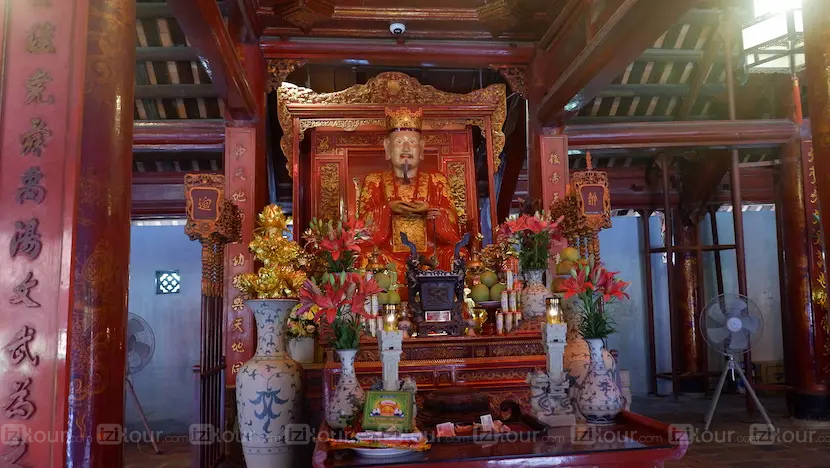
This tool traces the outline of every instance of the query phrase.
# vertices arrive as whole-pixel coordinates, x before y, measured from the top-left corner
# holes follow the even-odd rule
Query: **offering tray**
[[[475,428],[474,424],[469,424],[470,429],[467,431],[460,431],[456,428],[456,435],[447,437],[437,437],[437,432],[434,428],[426,434],[429,441],[435,444],[442,444],[462,442],[486,442],[490,441],[494,442],[524,440],[532,440],[532,436],[543,432],[547,429],[541,424],[529,418],[523,421],[512,421],[504,423],[508,428],[507,432],[484,431]]]

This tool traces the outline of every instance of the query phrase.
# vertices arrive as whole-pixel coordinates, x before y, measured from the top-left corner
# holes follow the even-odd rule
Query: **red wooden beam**
[[[390,40],[352,40],[346,41],[342,39],[308,40],[281,40],[269,37],[262,39],[261,45],[265,58],[305,59],[313,63],[341,63],[371,65],[394,65],[460,67],[487,67],[493,64],[506,65],[527,65],[533,57],[534,48],[528,45],[520,45],[500,43],[486,44],[448,44],[435,41],[410,41],[400,44]]]
[[[526,117],[524,102],[521,102],[517,111],[515,126],[507,139],[507,144],[504,153],[504,168],[497,198],[497,219],[493,223],[502,222],[509,214],[521,172],[525,163],[528,159]]]
[[[695,121],[589,125],[569,126],[565,129],[570,149],[631,148],[718,146],[755,146],[783,144],[798,136],[800,130],[795,123],[789,120],[737,120],[733,121]]]
[[[609,189],[611,196],[612,209],[663,209],[662,187],[660,185],[652,186],[646,183],[646,167],[623,167],[601,168],[597,169],[608,173]],[[741,182],[742,196],[745,203],[774,203],[774,195],[773,172],[770,168],[755,167],[741,169]],[[720,181],[720,188],[712,196],[709,203],[731,203],[730,191],[721,188],[730,183],[728,175]],[[673,188],[670,192],[670,203],[675,206],[679,198],[678,194]]]
[[[586,27],[564,27],[553,38],[551,43],[558,46],[538,50],[531,66],[531,92],[532,114],[540,124],[554,126],[589,102],[608,85],[664,32],[699,1],[697,0],[625,0],[620,2],[612,2],[619,5],[614,13],[602,12],[601,18],[608,18],[603,24],[589,24],[591,11],[583,12],[578,22]]]
[[[207,61],[213,83],[225,103],[231,118],[238,120],[252,120],[256,115],[256,105],[254,95],[246,78],[242,63],[238,57],[218,4],[215,0],[168,0],[168,4],[191,44],[200,50],[203,56]]]
[[[132,180],[132,207],[131,211],[132,219],[139,219],[169,217],[185,217],[184,172],[134,172]],[[214,173],[211,171],[202,171],[206,173]]]
[[[135,121],[133,127],[133,151],[157,151],[161,150],[174,151],[223,151],[225,136],[225,122],[220,120],[168,120],[166,121]]]

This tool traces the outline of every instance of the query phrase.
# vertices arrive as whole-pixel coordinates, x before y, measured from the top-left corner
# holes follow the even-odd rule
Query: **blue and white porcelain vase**
[[[329,401],[326,411],[326,421],[330,428],[341,429],[354,424],[355,419],[363,408],[365,400],[365,394],[357,379],[354,364],[358,349],[336,349],[341,365],[341,372],[334,393]]]
[[[563,361],[563,369],[567,374],[571,384],[569,391],[575,400],[578,390],[582,385],[589,371],[591,364],[590,347],[579,332],[579,326],[581,322],[581,300],[575,296],[562,302],[563,315],[567,326],[567,335]],[[603,349],[602,351],[605,368],[611,371],[612,375],[616,378],[617,374],[617,362],[607,350]]]
[[[606,367],[603,357],[603,340],[598,338],[592,338],[586,340],[590,349],[591,363],[582,385],[578,390],[576,405],[579,411],[589,424],[600,425],[608,425],[613,424],[616,417],[621,411],[623,407],[623,400],[614,375],[611,370]]]
[[[545,270],[539,270],[530,270],[523,272],[526,283],[525,287],[521,290],[521,298],[522,314],[523,318],[539,317],[543,317],[546,311],[545,299],[552,296],[551,291],[547,288],[543,282],[543,277]]]
[[[293,299],[246,300],[246,305],[253,310],[257,327],[257,347],[255,355],[241,366],[236,376],[236,394],[239,426],[244,456],[248,468],[294,467],[294,445],[287,445],[285,434],[286,425],[298,422],[300,417],[300,398],[301,378],[299,365],[286,354],[284,339],[284,325],[288,314],[299,301]]]

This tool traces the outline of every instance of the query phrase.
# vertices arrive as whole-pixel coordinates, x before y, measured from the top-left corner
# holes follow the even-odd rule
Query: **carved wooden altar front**
[[[506,116],[506,90],[504,85],[496,84],[465,94],[447,93],[425,85],[403,73],[387,72],[370,79],[365,85],[356,85],[342,91],[331,93],[319,93],[287,83],[280,86],[278,111],[283,133],[281,147],[288,160],[288,171],[293,180],[294,221],[295,236],[299,235],[313,216],[330,216],[347,211],[354,215],[356,193],[354,179],[360,182],[366,173],[387,168],[381,143],[385,128],[384,113],[387,106],[406,106],[423,109],[423,130],[427,140],[424,169],[441,170],[452,181],[459,212],[464,208],[469,231],[478,232],[478,200],[474,154],[472,143],[472,127],[478,128],[485,141],[489,198],[495,200],[494,174],[498,169],[505,139],[502,129]],[[496,203],[490,203],[490,218],[496,219]],[[311,145],[300,145],[308,136],[311,140]]]
[[[400,376],[412,378],[419,385],[416,400],[420,403],[430,391],[451,386],[468,387],[484,391],[488,395],[493,414],[499,414],[500,403],[508,398],[518,402],[525,412],[529,411],[529,389],[525,380],[527,373],[545,368],[546,362],[540,335],[517,335],[513,336],[417,338],[404,340],[400,366]],[[304,364],[303,385],[306,407],[305,420],[316,426],[323,418],[324,410],[341,372],[333,349],[325,347],[324,363]],[[381,379],[381,365],[377,341],[365,336],[361,341],[355,367],[358,379],[364,389],[370,388],[372,384]]]

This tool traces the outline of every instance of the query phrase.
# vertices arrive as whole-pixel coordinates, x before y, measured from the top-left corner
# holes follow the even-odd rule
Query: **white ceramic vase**
[[[314,361],[315,345],[315,341],[313,337],[297,337],[289,340],[288,347],[288,352],[292,359],[302,364],[313,363]]]
[[[300,397],[301,379],[299,365],[286,354],[284,340],[284,326],[287,315],[299,301],[293,299],[246,300],[246,305],[253,310],[257,327],[257,347],[255,355],[241,366],[236,376],[236,394],[239,426],[244,456],[248,468],[291,467],[294,462],[294,445],[286,445],[285,428],[287,424],[298,422],[300,417]]]
[[[521,298],[522,312],[523,318],[536,317],[544,316],[546,310],[546,306],[545,302],[546,298],[552,297],[552,293],[545,285],[542,280],[545,270],[528,270],[523,273],[526,283],[525,287],[522,289]]]
[[[331,428],[341,429],[353,424],[355,418],[362,409],[365,401],[365,394],[356,377],[354,365],[357,349],[336,350],[341,362],[341,373],[333,395],[330,399],[326,413],[326,421]]]
[[[610,369],[606,368],[603,358],[603,340],[596,338],[586,339],[590,348],[591,358],[591,365],[583,383],[579,389],[576,401],[576,406],[589,424],[600,425],[608,425],[613,424],[616,417],[623,408],[623,402],[620,390]]]
[[[589,345],[582,337],[578,328],[581,320],[579,313],[580,301],[576,296],[561,302],[563,315],[568,327],[566,340],[567,340],[563,358],[563,368],[571,382],[571,394],[576,397],[578,389],[583,383],[591,365],[591,357]],[[616,376],[617,372],[616,361],[608,350],[602,349],[604,366]]]

